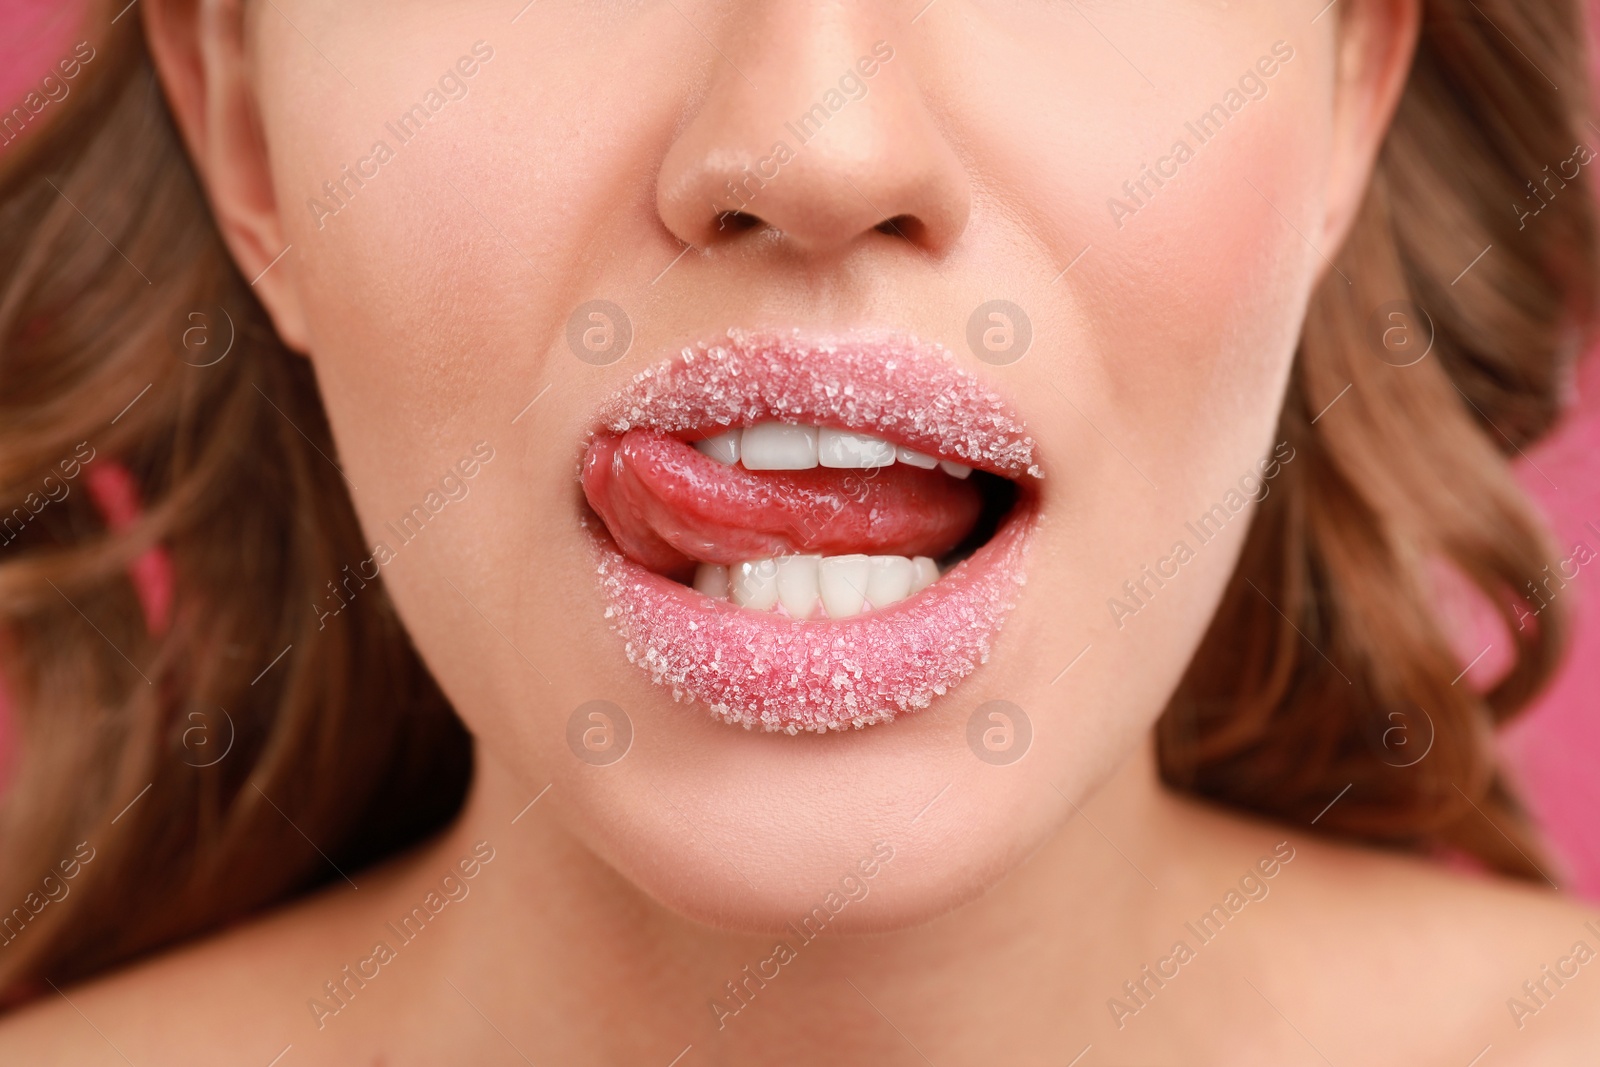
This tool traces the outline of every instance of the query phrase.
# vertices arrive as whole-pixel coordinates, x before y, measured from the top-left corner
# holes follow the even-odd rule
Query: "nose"
[[[909,48],[872,28],[884,4],[824,4],[811,0],[773,0],[714,43],[724,55],[712,85],[665,155],[657,180],[657,211],[668,228],[685,243],[704,249],[765,237],[810,257],[829,257],[870,241],[909,242],[930,255],[943,255],[963,233],[970,211],[971,189],[967,173],[921,97]]]

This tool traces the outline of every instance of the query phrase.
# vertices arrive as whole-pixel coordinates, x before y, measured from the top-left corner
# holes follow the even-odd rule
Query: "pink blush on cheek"
[[[1082,281],[1104,295],[1096,331],[1131,358],[1106,362],[1107,385],[1117,404],[1132,410],[1207,408],[1212,419],[1261,411],[1259,390],[1282,379],[1292,355],[1304,307],[1318,272],[1329,268],[1301,234],[1315,233],[1323,210],[1314,167],[1320,154],[1314,145],[1295,147],[1302,138],[1262,122],[1252,129],[1230,128],[1228,143],[1208,145],[1108,242],[1108,258]]]

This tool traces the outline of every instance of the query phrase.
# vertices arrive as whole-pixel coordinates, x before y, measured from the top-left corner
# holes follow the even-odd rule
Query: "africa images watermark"
[[[1528,1018],[1536,1015],[1546,1008],[1565,985],[1580,975],[1580,969],[1596,957],[1596,952],[1586,941],[1579,939],[1572,947],[1569,953],[1557,959],[1554,964],[1541,965],[1539,977],[1523,982],[1521,994],[1507,998],[1506,1005],[1513,1021],[1519,1031],[1526,1026]],[[1584,924],[1584,930],[1600,939],[1600,927],[1592,919]]]
[[[1584,540],[1575,540],[1568,555],[1555,562],[1555,573],[1551,573],[1551,565],[1547,564],[1543,569],[1542,577],[1531,578],[1526,582],[1527,601],[1514,603],[1518,630],[1526,630],[1529,622],[1541,614],[1578,575],[1581,569],[1597,559],[1597,553]],[[1592,522],[1586,522],[1584,527],[1600,539],[1600,532]],[[1529,610],[1526,604],[1537,603],[1538,607]]]
[[[1220,500],[1195,519],[1184,524],[1196,543],[1191,545],[1188,538],[1179,539],[1166,556],[1143,566],[1137,578],[1123,581],[1123,597],[1107,598],[1107,608],[1119,631],[1127,625],[1126,620],[1150,605],[1158,591],[1181,574],[1181,568],[1197,556],[1200,549],[1219,536],[1231,519],[1247,509],[1248,505],[1263,500],[1270,493],[1270,483],[1296,455],[1295,449],[1286,440],[1277,445],[1270,457],[1263,457],[1237,481],[1237,488],[1229,488]]]
[[[93,861],[98,853],[86,840],[75,847],[73,856],[58,862],[59,878],[55,872],[45,875],[38,890],[28,892],[22,904],[0,919],[0,947],[8,947],[34,919],[38,917],[51,903],[61,903],[70,893],[72,880],[76,878],[84,866]]]
[[[830,120],[850,103],[864,99],[869,90],[868,81],[895,56],[894,48],[880,39],[872,47],[870,54],[858,58],[853,67],[845,68],[834,87],[827,89],[813,105],[794,119],[784,123],[784,129],[795,137],[795,148],[784,138],[776,139],[768,154],[757,161],[753,173],[750,165],[743,166],[741,179],[727,179],[724,190],[728,198],[739,203],[734,209],[713,202],[713,212],[720,220],[734,212],[744,213],[765,185],[778,177],[783,167],[794,161],[807,144],[819,135]]]
[[[0,113],[0,144],[8,144],[20,137],[26,128],[52,103],[61,104],[71,92],[71,83],[81,72],[84,66],[96,58],[97,52],[86,39],[75,46],[72,55],[59,60],[40,80],[36,88],[31,88],[9,112]]]
[[[29,522],[52,503],[60,503],[70,495],[72,481],[78,477],[84,467],[96,459],[97,451],[86,440],[75,447],[73,455],[59,461],[56,466],[59,474],[53,472],[42,479],[40,491],[28,492],[21,504],[6,515],[0,516],[0,546],[8,545],[20,535]]]
[[[347,965],[333,978],[324,983],[323,994],[307,999],[307,1006],[321,1031],[329,1019],[349,1007],[359,991],[382,974],[382,969],[398,958],[399,950],[416,940],[450,903],[464,901],[472,890],[469,884],[497,854],[488,840],[475,842],[471,855],[463,858],[439,880],[438,889],[430,889],[419,903],[397,921],[385,924],[386,935],[375,943],[369,955],[353,964]]]
[[[864,900],[870,892],[870,883],[895,856],[895,848],[887,841],[875,841],[872,852],[862,858],[839,879],[837,890],[830,888],[819,903],[797,922],[791,921],[787,926],[794,934],[794,945],[788,940],[778,940],[769,956],[743,967],[739,980],[725,982],[726,996],[713,997],[707,1002],[719,1029],[725,1029],[728,1019],[737,1015],[750,1005],[758,993],[782,974],[782,968],[798,958],[798,951],[823,933],[828,923],[851,903]]]
[[[494,48],[480,39],[471,46],[471,54],[462,56],[438,78],[436,87],[430,87],[421,98],[397,118],[384,124],[384,130],[396,141],[393,148],[385,138],[376,140],[367,154],[351,165],[342,165],[339,178],[322,182],[323,199],[314,196],[307,199],[307,207],[319,230],[324,229],[328,218],[340,213],[366,184],[380,175],[382,167],[397,157],[396,148],[407,145],[450,103],[464,99],[469,93],[469,82],[494,56]]]
[[[1216,939],[1249,904],[1264,901],[1270,893],[1269,880],[1275,877],[1295,858],[1296,850],[1285,840],[1275,845],[1271,855],[1262,857],[1237,880],[1237,888],[1230,888],[1221,899],[1195,921],[1186,921],[1183,928],[1196,940],[1193,948],[1185,938],[1177,940],[1167,955],[1157,960],[1154,965],[1146,964],[1135,978],[1123,983],[1124,998],[1108,997],[1107,1008],[1119,1030],[1124,1028],[1128,1020],[1148,1007],[1158,992],[1182,973],[1181,968],[1197,958],[1199,949]]]
[[[372,555],[354,565],[346,564],[342,567],[343,578],[337,582],[331,579],[326,583],[329,591],[322,604],[312,603],[313,611],[317,614],[320,630],[325,628],[328,618],[339,615],[366,587],[367,583],[378,579],[382,568],[397,558],[398,550],[421,536],[427,524],[450,504],[464,500],[470,492],[469,482],[495,457],[495,450],[487,440],[474,444],[470,454],[457,462],[441,477],[436,488],[429,489],[420,503],[415,504],[397,520],[384,522],[384,528],[396,539],[394,548],[384,539],[374,542]]]
[[[1184,123],[1187,134],[1193,135],[1194,142],[1186,135],[1175,140],[1168,154],[1157,159],[1153,167],[1143,166],[1135,179],[1122,183],[1127,200],[1112,196],[1107,201],[1110,217],[1120,231],[1126,224],[1126,220],[1148,205],[1167,181],[1177,177],[1181,167],[1192,160],[1199,149],[1219,136],[1227,124],[1251,102],[1265,98],[1269,91],[1268,81],[1295,57],[1295,51],[1285,40],[1272,43],[1270,55],[1263,55],[1238,78],[1236,88],[1229,88],[1218,103],[1214,104],[1195,119]]]
[[[1539,215],[1550,204],[1554,202],[1559,192],[1566,189],[1568,183],[1578,181],[1581,169],[1595,159],[1596,153],[1585,142],[1575,145],[1571,156],[1555,164],[1556,173],[1552,174],[1550,164],[1543,168],[1543,177],[1537,185],[1532,181],[1525,183],[1531,194],[1524,199],[1536,206],[1530,208],[1513,202],[1513,210],[1519,221],[1519,231],[1526,229],[1528,220]],[[1571,174],[1567,173],[1567,167],[1571,167]]]

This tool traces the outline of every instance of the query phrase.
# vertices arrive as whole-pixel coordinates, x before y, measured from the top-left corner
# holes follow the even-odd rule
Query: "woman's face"
[[[897,926],[949,910],[1014,867],[1141,746],[1212,617],[1258,498],[1294,457],[1274,436],[1300,322],[1353,197],[1335,109],[1337,18],[1320,0],[1153,3],[957,0],[818,5],[810,0],[362,4],[283,0],[248,12],[254,82],[286,255],[258,286],[287,335],[313,362],[369,549],[313,610],[327,627],[351,624],[335,610],[379,571],[425,659],[479,742],[481,773],[510,797],[545,796],[541,814],[668,907],[724,925],[761,929],[793,919],[886,841],[895,856],[852,925]],[[810,461],[808,434],[769,427],[748,435],[740,464],[719,463],[686,443],[735,425],[820,425],[823,460],[856,455],[831,431],[847,429],[990,471],[965,480],[916,466],[780,471],[759,468]],[[736,564],[788,554],[940,555],[1008,498],[1016,505],[966,564],[894,606],[899,564],[783,562],[780,607],[759,613],[770,571]],[[732,563],[738,602],[701,593],[728,571],[694,565]],[[882,608],[849,614],[880,570]]]

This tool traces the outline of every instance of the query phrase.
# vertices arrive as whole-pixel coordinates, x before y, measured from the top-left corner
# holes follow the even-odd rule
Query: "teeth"
[[[871,571],[866,590],[867,598],[876,609],[886,608],[906,598],[911,593],[915,574],[914,563],[904,556],[876,556],[871,559]]]
[[[729,585],[728,568],[720,564],[700,563],[696,569],[693,586],[698,591],[713,598],[727,599],[729,594]]]
[[[742,563],[731,569],[731,594],[733,602],[742,607],[765,611],[774,607],[778,601],[777,567],[773,558]]]
[[[896,448],[887,441],[868,435],[822,426],[818,431],[818,459],[820,466],[827,468],[854,469],[876,468],[891,465],[896,461]]]
[[[805,470],[819,467],[838,469],[871,469],[902,463],[924,469],[940,468],[953,478],[966,479],[973,469],[963,464],[934,457],[871,435],[829,427],[816,427],[768,420],[739,430],[734,429],[694,442],[695,448],[712,459],[728,465],[742,463],[747,470]]]
[[[718,435],[695,442],[694,448],[711,458],[726,465],[734,465],[740,461],[742,430],[732,429]]]
[[[930,557],[852,554],[825,557],[798,554],[745,562],[730,566],[702,563],[695,569],[694,588],[707,596],[730,599],[736,606],[768,612],[780,606],[788,616],[801,620],[815,618],[848,619],[870,610],[883,610],[902,601],[937,581],[940,576],[938,565]]]
[[[802,470],[815,468],[818,464],[818,431],[817,427],[775,422],[763,422],[747,428],[743,431],[741,444],[742,462],[748,470]]]
[[[819,571],[819,586],[824,611],[829,618],[836,619],[848,618],[860,613],[870,590],[870,574],[877,559],[889,559],[898,557],[871,557],[861,554],[825,557],[821,560]]]
[[[814,555],[791,555],[776,558],[776,580],[778,601],[792,618],[807,619],[814,615],[819,597],[819,568],[821,557]]]

